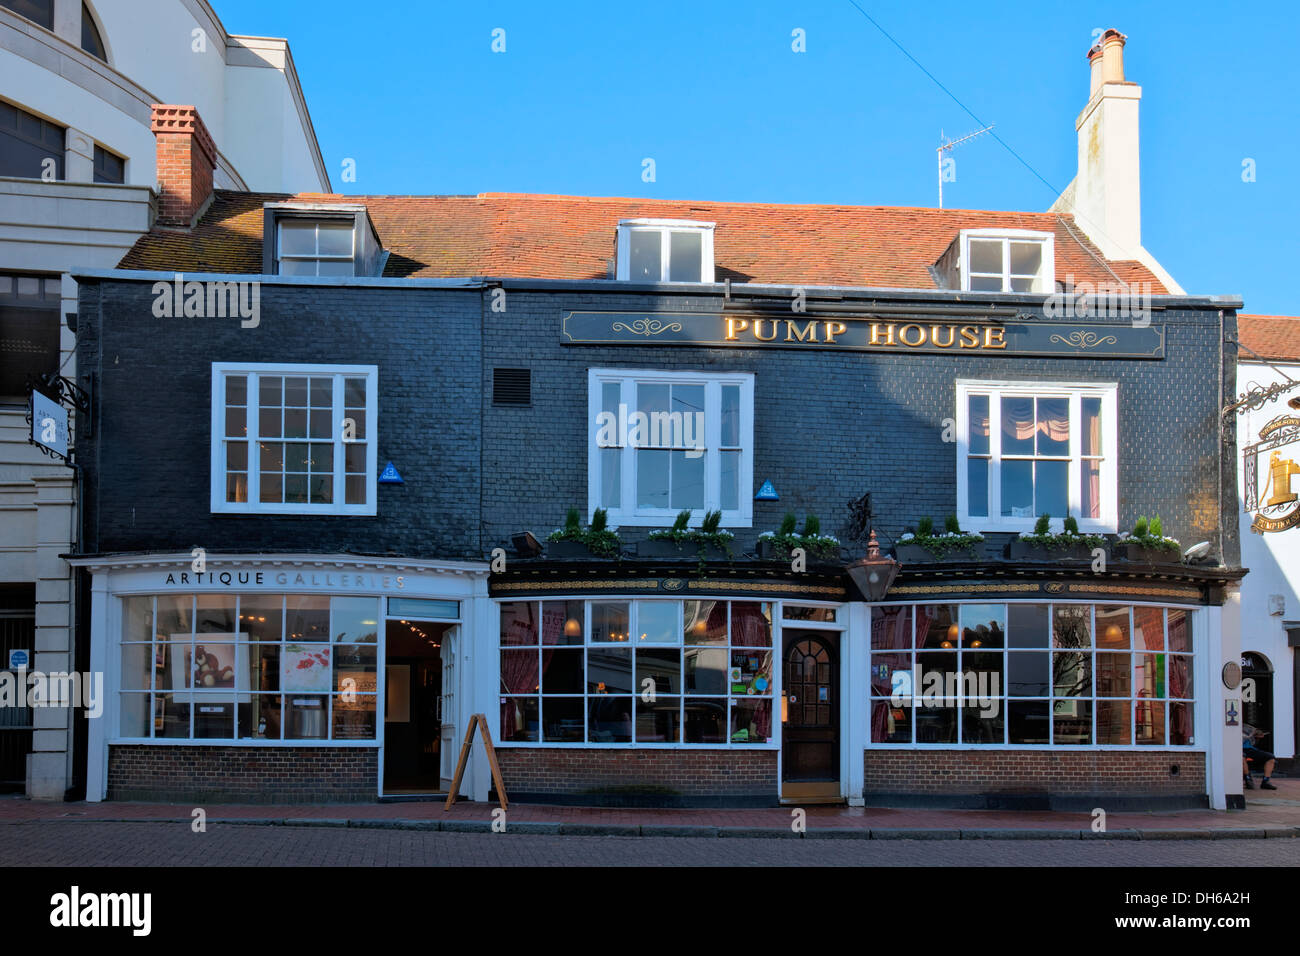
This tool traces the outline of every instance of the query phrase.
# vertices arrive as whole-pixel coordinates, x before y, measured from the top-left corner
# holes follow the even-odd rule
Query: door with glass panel
[[[839,633],[785,628],[783,632],[783,675],[782,780],[781,793],[783,798],[836,797],[840,795],[839,724]]]

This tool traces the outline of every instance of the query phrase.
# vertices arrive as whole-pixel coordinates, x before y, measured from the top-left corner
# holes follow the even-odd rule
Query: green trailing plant
[[[706,512],[703,518],[699,529],[689,529],[689,523],[692,512],[688,509],[678,513],[671,528],[651,531],[648,536],[651,540],[671,540],[680,547],[689,543],[696,544],[701,566],[703,572],[707,546],[713,546],[731,556],[731,544],[735,534],[720,527],[722,516],[721,510]]]
[[[1078,546],[1086,547],[1089,551],[1105,547],[1106,539],[1101,535],[1080,533],[1077,520],[1074,516],[1067,514],[1063,522],[1063,529],[1059,534],[1050,531],[1050,514],[1043,514],[1037,518],[1033,532],[1019,535],[1021,541],[1053,550],[1064,550]]]
[[[1139,517],[1134,526],[1132,533],[1120,536],[1121,541],[1152,550],[1179,553],[1182,545],[1176,539],[1164,536],[1162,519],[1157,515],[1149,519],[1145,516]]]
[[[924,516],[917,520],[915,531],[906,532],[898,538],[896,544],[915,544],[924,548],[937,558],[942,558],[951,553],[969,549],[974,545],[984,540],[981,534],[961,531],[956,515],[950,514],[944,520],[944,531],[936,531],[933,519],[929,516]]]
[[[575,508],[570,508],[566,515],[565,526],[550,533],[547,538],[547,542],[572,541],[584,544],[592,554],[608,557],[617,556],[621,549],[621,540],[616,532],[608,528],[608,517],[606,509],[599,508],[594,511],[590,525],[584,529],[581,525],[580,512]]]
[[[809,557],[831,558],[838,555],[840,544],[837,538],[821,533],[820,520],[814,513],[805,516],[802,532],[796,530],[798,524],[796,515],[792,512],[786,514],[776,532],[764,532],[759,539],[769,542],[780,559],[787,560],[796,548],[802,548]]]

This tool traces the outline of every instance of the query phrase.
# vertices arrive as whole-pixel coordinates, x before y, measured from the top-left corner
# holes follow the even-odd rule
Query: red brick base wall
[[[895,750],[866,750],[864,794],[915,794],[919,795],[1004,794],[1115,795],[1159,797],[1204,795],[1206,790],[1204,753],[1190,752],[1146,751],[1106,751],[1084,752],[1065,751]]]
[[[109,748],[107,799],[194,802],[237,802],[260,803],[373,801],[378,797],[378,748],[311,748],[273,747],[117,745]]]
[[[777,799],[777,752],[769,750],[645,750],[525,748],[499,747],[496,752],[507,793],[578,796],[659,795],[669,802],[675,800],[745,798]]]

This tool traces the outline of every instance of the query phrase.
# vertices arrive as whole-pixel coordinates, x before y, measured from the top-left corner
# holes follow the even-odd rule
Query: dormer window
[[[962,290],[1013,293],[1048,293],[1054,290],[1054,251],[1052,234],[1019,230],[981,230],[962,230],[960,237],[960,270]]]
[[[381,275],[387,257],[365,207],[361,205],[287,202],[264,204],[263,273],[271,275],[332,278]]]
[[[637,219],[621,221],[618,227],[617,276],[619,280],[643,282],[671,282],[710,283],[714,281],[713,249],[713,223],[678,220]]]
[[[278,250],[278,273],[283,275],[330,276],[355,276],[354,259],[354,240],[355,228],[353,221],[294,219],[283,220],[279,223]]]

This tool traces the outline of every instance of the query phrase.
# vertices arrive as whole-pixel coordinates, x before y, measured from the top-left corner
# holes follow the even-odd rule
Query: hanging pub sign
[[[1260,441],[1243,449],[1245,510],[1256,514],[1250,530],[1257,533],[1280,532],[1300,525],[1300,497],[1293,489],[1293,480],[1300,475],[1300,465],[1295,460],[1296,452],[1300,452],[1300,418],[1293,414],[1284,414],[1271,420],[1259,433]]]
[[[39,391],[32,389],[30,406],[31,422],[31,441],[49,453],[65,460],[69,459],[68,448],[68,409],[58,402]]]
[[[790,314],[566,312],[563,317],[561,342],[574,345],[668,345],[714,347],[810,349],[1095,358],[1162,359],[1164,355],[1164,328],[1154,325],[1045,322],[1024,314],[991,323],[986,316],[972,318],[937,315],[826,315]]]

